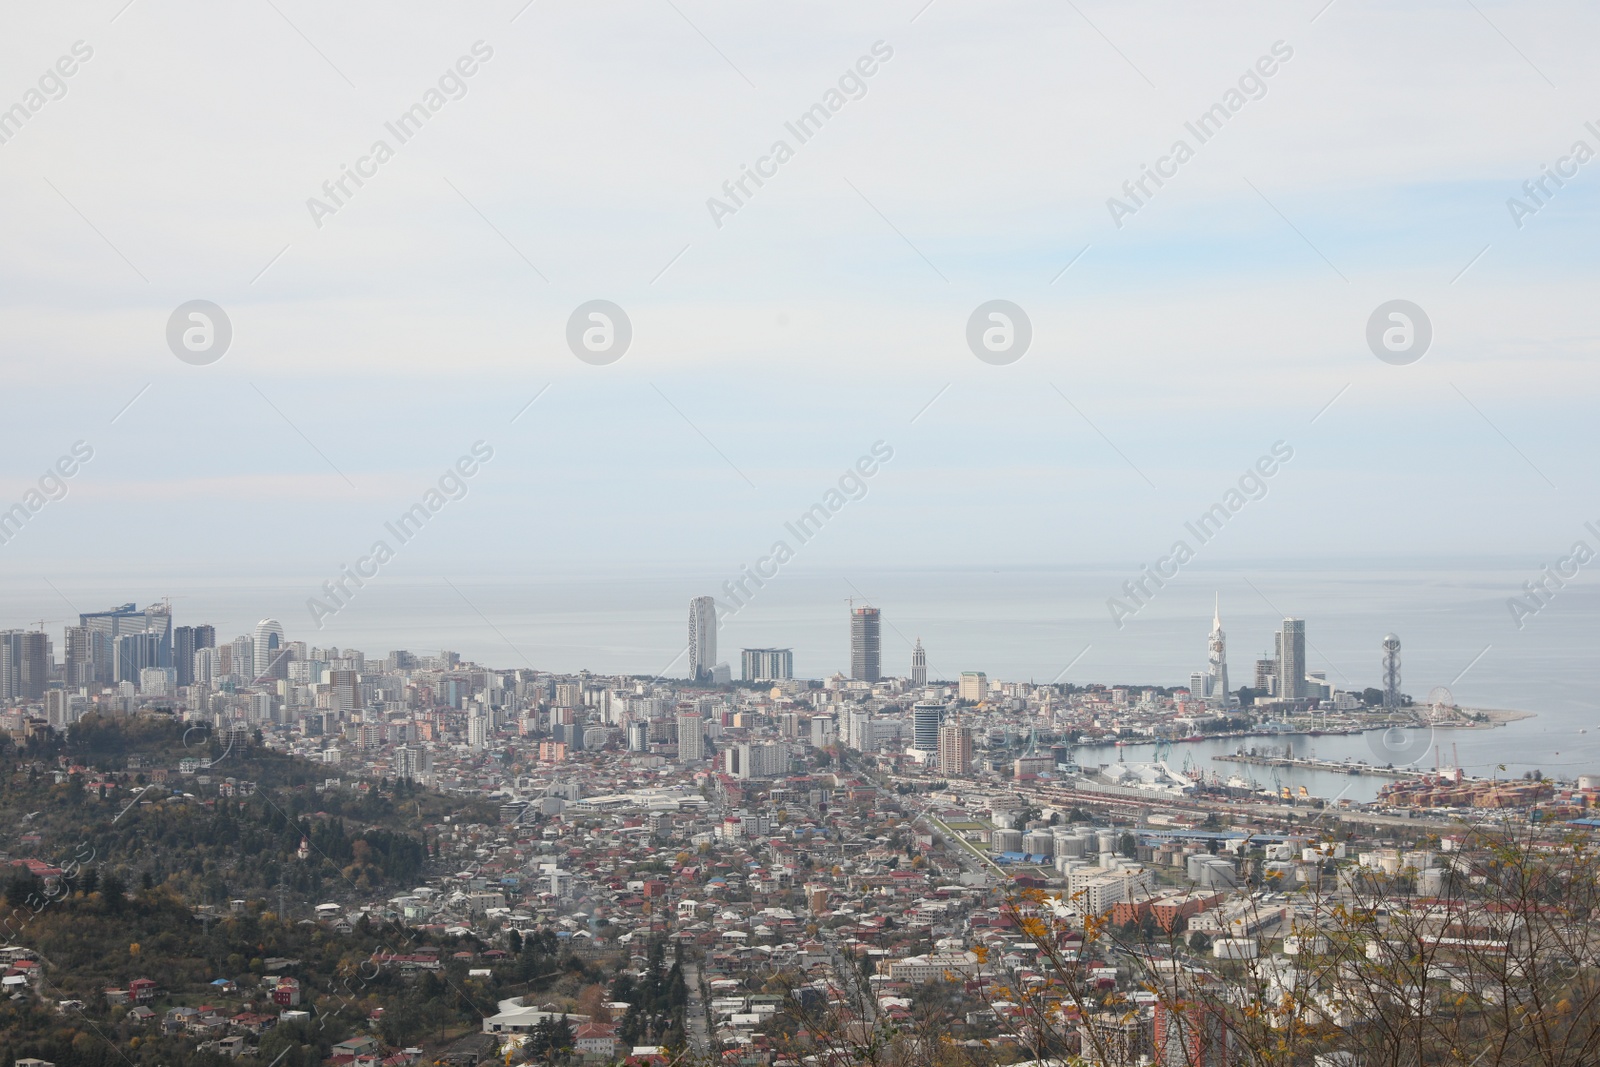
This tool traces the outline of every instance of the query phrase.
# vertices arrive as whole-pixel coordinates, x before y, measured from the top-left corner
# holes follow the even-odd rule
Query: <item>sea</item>
[[[1271,654],[1274,631],[1286,615],[1306,620],[1308,668],[1341,689],[1382,687],[1382,639],[1391,632],[1402,640],[1401,689],[1415,699],[1531,713],[1531,717],[1491,730],[1444,730],[1418,737],[1384,734],[1213,741],[1176,747],[1172,756],[1275,788],[1273,768],[1224,763],[1210,758],[1245,745],[1294,747],[1294,754],[1369,762],[1460,765],[1470,775],[1573,777],[1600,771],[1600,590],[1571,582],[1535,613],[1517,618],[1507,605],[1534,571],[1509,561],[1414,559],[1381,563],[1284,560],[1254,568],[1195,567],[1135,604],[1123,584],[1140,576],[1117,568],[1015,564],[937,567],[795,562],[759,586],[717,567],[630,566],[559,569],[524,563],[465,562],[450,573],[387,572],[358,589],[333,615],[313,612],[308,602],[327,576],[319,573],[155,572],[111,577],[15,574],[0,590],[0,628],[43,625],[57,636],[75,613],[169,598],[177,624],[212,623],[223,642],[268,616],[282,621],[289,639],[383,655],[397,648],[423,654],[449,649],[487,666],[671,678],[684,676],[689,599],[712,594],[720,603],[719,655],[738,675],[740,648],[791,647],[798,677],[823,678],[849,669],[849,608],[869,604],[882,611],[882,672],[907,675],[914,641],[925,646],[930,679],[955,679],[964,671],[984,671],[991,680],[1177,686],[1206,665],[1206,637],[1217,609],[1226,632],[1231,689],[1254,683],[1254,661]],[[1326,797],[1370,798],[1386,779],[1278,769],[1279,782]],[[1085,749],[1080,762],[1112,762],[1117,755]],[[1108,600],[1137,609],[1114,618]],[[1149,756],[1131,746],[1120,751],[1128,761]]]

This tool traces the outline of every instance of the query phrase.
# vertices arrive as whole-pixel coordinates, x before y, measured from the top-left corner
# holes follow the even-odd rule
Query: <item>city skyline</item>
[[[0,188],[10,209],[0,259],[0,851],[1,1067],[267,1067],[724,1066],[1219,1067],[1239,1061],[1369,1067],[1374,1048],[1415,1063],[1589,1062],[1600,1045],[1600,851],[1580,844],[1600,831],[1600,471],[1587,461],[1594,403],[1600,138],[1599,5],[1250,0],[1223,6],[1059,2],[758,5],[713,1],[186,4],[19,5],[0,38]]]
[[[82,614],[79,626],[64,628],[57,684],[71,687],[100,676],[94,664],[95,647],[126,648],[135,652],[113,652],[111,672],[117,680],[139,683],[147,661],[176,686],[219,673],[236,675],[248,686],[287,678],[288,664],[311,648],[326,646],[301,638],[290,641],[281,622],[265,618],[224,645],[219,657],[215,626],[209,623],[175,625],[169,602],[140,609],[130,601],[109,610]],[[982,699],[965,691],[975,678],[980,689],[986,684],[986,671],[962,670],[951,677],[929,679],[920,637],[912,644],[909,671],[866,678],[861,675],[880,661],[882,612],[874,607],[852,607],[848,617],[849,667],[815,675],[795,675],[792,647],[741,648],[739,680],[750,682],[846,677],[875,682],[888,677],[904,679],[913,686],[933,684],[957,687],[964,699]],[[1276,656],[1256,663],[1258,684],[1264,670],[1270,680],[1262,695],[1305,700],[1318,679],[1326,680],[1326,670],[1313,673],[1305,661],[1305,620],[1285,617],[1273,636]],[[1190,674],[1187,680],[1148,680],[1137,683],[1101,679],[1098,684],[1154,684],[1161,688],[1186,688],[1215,707],[1231,707],[1238,693],[1227,689],[1225,641],[1217,596],[1207,640],[1208,669]],[[714,597],[702,596],[691,599],[688,683],[726,686],[734,677],[727,663],[714,662],[715,672],[696,665],[696,651],[715,660],[716,620]],[[11,634],[11,643],[0,642],[0,683],[6,696],[21,695],[22,638],[28,638],[30,663],[53,662],[55,644],[45,631],[0,630],[0,637]],[[1398,664],[1399,640],[1392,632],[1381,639],[1385,658],[1392,641]],[[38,699],[44,683],[28,688],[27,694]],[[96,629],[119,640],[90,639]],[[1291,635],[1289,656],[1284,656],[1285,634]],[[136,630],[126,631],[128,620],[138,620]],[[933,731],[924,741],[933,751]],[[136,642],[148,638],[148,650]],[[124,646],[117,642],[130,639],[136,643]],[[1288,682],[1298,672],[1298,685]],[[1215,688],[1220,675],[1225,688]]]

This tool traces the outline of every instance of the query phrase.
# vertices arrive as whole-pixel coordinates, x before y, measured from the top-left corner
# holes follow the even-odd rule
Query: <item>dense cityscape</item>
[[[1597,3],[1163,4],[1018,2],[202,3],[118,0],[9,7],[0,85],[0,380],[0,1067],[1600,1067],[1600,474],[1583,442],[1600,385],[1592,241],[1600,139]]]
[[[1600,780],[1479,779],[1438,758],[1446,731],[1489,729],[1513,715],[1403,694],[1399,637],[1375,641],[1372,687],[1345,691],[1307,664],[1305,620],[1286,618],[1243,685],[1232,689],[1220,605],[1184,685],[1091,685],[932,677],[919,639],[903,675],[884,672],[880,608],[852,604],[840,630],[850,669],[819,680],[796,678],[789,648],[741,648],[737,674],[719,654],[719,603],[693,599],[679,677],[606,676],[485,667],[452,654],[368,653],[295,641],[271,618],[227,642],[209,625],[176,625],[168,602],[82,614],[57,646],[42,629],[0,632],[8,879],[0,1042],[14,1064],[278,1062],[348,1066],[514,1062],[826,1064],[849,1062],[1211,1064],[1245,1062],[1251,1007],[1301,999],[1268,1033],[1303,1032],[1289,1062],[1357,1063],[1338,1035],[1394,1024],[1390,1000],[1356,984],[1395,983],[1404,1018],[1454,1012],[1457,1026],[1492,1031],[1495,1005],[1459,946],[1490,944],[1503,972],[1528,943],[1528,929],[1477,926],[1467,895],[1505,865],[1486,834],[1550,846],[1588,827]],[[1421,929],[1434,952],[1416,974],[1364,973],[1349,960],[1351,932],[1325,928],[1361,905],[1384,920],[1359,930],[1357,960],[1389,960],[1382,946]],[[1403,759],[1318,761],[1292,755],[1295,737],[1404,736]],[[1277,782],[1277,769],[1303,766],[1386,782],[1371,802],[1315,795]],[[1237,748],[1196,766],[1185,746],[1236,737]],[[1484,1000],[1461,1012],[1461,990]]]

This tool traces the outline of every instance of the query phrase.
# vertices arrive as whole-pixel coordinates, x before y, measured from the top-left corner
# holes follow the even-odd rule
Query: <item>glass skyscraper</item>
[[[851,623],[851,678],[876,683],[881,679],[881,659],[880,614],[879,609],[868,607],[852,608]]]

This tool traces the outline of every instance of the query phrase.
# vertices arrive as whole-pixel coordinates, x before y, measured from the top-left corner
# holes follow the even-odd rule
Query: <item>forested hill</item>
[[[407,782],[343,783],[323,789],[335,767],[271,752],[253,738],[217,739],[204,728],[163,718],[90,718],[75,724],[65,736],[36,737],[25,744],[0,743],[0,848],[11,861],[30,859],[55,867],[94,867],[138,888],[163,887],[191,906],[276,894],[280,882],[294,898],[344,901],[373,892],[410,888],[423,875],[434,847],[428,829],[450,815],[457,821],[494,822],[490,806],[435,794]],[[27,879],[22,867],[12,867],[7,880]],[[179,773],[186,759],[200,765],[191,774]]]

